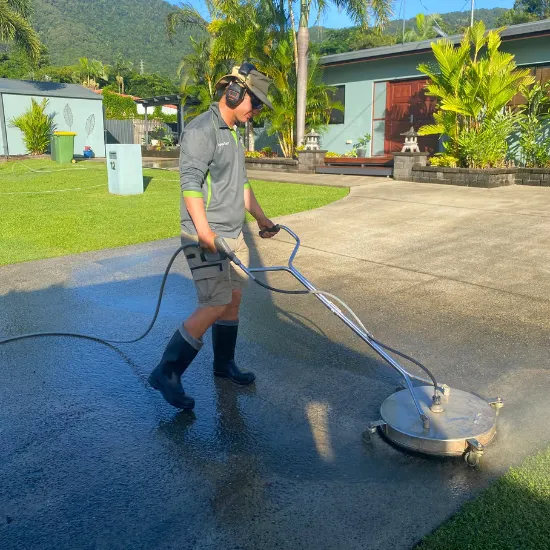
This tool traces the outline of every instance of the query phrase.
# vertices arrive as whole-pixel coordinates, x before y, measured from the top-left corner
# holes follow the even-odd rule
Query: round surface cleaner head
[[[449,395],[442,395],[440,404],[443,411],[434,413],[430,408],[432,406],[433,386],[414,387],[415,394],[424,413],[429,418],[429,427],[425,429],[413,401],[410,391],[406,389],[394,393],[384,401],[381,407],[381,428],[384,435],[397,445],[415,451],[434,455],[459,456],[466,452],[471,446],[473,441],[485,446],[492,440],[496,432],[496,412],[490,404],[475,395],[460,390],[452,389]]]

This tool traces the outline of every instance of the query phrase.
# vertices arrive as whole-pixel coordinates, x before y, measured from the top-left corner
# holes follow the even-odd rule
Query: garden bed
[[[143,146],[141,148],[143,157],[168,158],[179,158],[180,152],[180,148],[176,147],[172,149],[162,149],[158,150],[157,148],[151,146],[147,147]]]
[[[456,168],[433,166],[413,166],[411,180],[415,182],[434,183],[474,187],[491,188],[516,184],[519,185],[550,186],[550,168],[519,168],[485,169]]]

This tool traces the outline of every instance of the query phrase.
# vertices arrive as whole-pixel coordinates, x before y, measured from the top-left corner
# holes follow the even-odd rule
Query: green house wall
[[[375,82],[406,79],[423,76],[417,68],[420,63],[436,63],[432,52],[419,54],[405,54],[397,57],[373,60],[368,60],[335,66],[329,66],[324,68],[324,81],[331,85],[345,85],[345,108],[343,124],[331,124],[322,136],[321,148],[341,154],[350,150],[360,137],[367,133],[373,134],[373,94]],[[550,36],[503,41],[502,50],[514,54],[518,65],[550,64]],[[377,144],[371,142],[371,149]]]

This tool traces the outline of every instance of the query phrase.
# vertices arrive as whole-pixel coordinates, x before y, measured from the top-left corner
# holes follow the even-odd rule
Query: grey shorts
[[[199,307],[210,307],[227,305],[232,301],[232,290],[242,290],[248,282],[248,277],[227,258],[222,259],[219,253],[213,253],[198,246],[198,237],[181,231],[181,240],[184,251],[197,291]],[[246,267],[249,263],[249,250],[241,233],[236,239],[225,238],[225,240]]]

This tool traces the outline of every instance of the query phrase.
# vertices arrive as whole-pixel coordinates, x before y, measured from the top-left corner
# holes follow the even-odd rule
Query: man
[[[216,251],[214,240],[217,235],[222,236],[244,264],[248,265],[248,249],[243,239],[242,230],[246,209],[257,221],[261,237],[268,238],[276,234],[277,228],[265,215],[255,197],[246,175],[244,149],[236,131],[236,124],[248,122],[265,106],[273,108],[267,96],[270,80],[250,63],[245,63],[222,78],[215,87],[224,91],[220,100],[186,126],[181,139],[180,166],[180,178],[182,191],[181,210],[182,245],[191,270],[198,296],[199,306],[173,335],[158,365],[149,376],[150,385],[161,392],[166,401],[177,408],[191,410],[194,406],[194,399],[186,394],[181,383],[181,376],[193,360],[203,345],[202,337],[211,326],[214,354],[214,375],[227,378],[237,384],[245,385],[254,382],[254,373],[241,371],[235,363],[234,356],[238,330],[239,308],[246,277]]]

